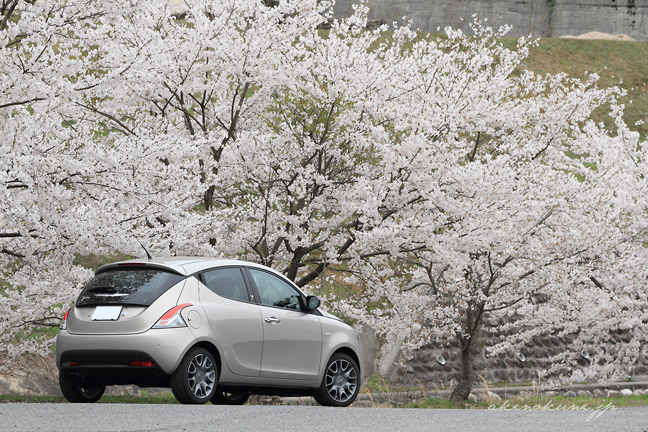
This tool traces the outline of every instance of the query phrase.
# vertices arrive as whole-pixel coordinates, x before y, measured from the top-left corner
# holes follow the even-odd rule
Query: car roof
[[[275,273],[280,274],[265,266],[254,263],[233,259],[207,257],[172,256],[174,257],[157,257],[150,259],[142,258],[116,262],[104,265],[97,269],[97,273],[113,268],[123,266],[142,266],[169,270],[181,275],[187,276],[199,271],[215,267],[230,266],[234,265],[238,266],[242,265],[261,268],[273,271]]]

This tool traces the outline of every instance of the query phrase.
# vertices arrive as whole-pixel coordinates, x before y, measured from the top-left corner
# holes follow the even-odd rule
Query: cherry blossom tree
[[[383,177],[391,149],[390,134],[378,131],[361,103],[383,92],[394,93],[388,76],[399,64],[379,63],[377,57],[387,55],[401,62],[400,49],[412,35],[406,28],[398,43],[371,54],[368,49],[380,33],[360,34],[364,11],[333,28],[328,39],[321,39],[315,27],[326,18],[326,5],[310,2],[285,2],[270,8],[259,2],[197,2],[186,10],[183,20],[174,19],[165,3],[139,5],[89,1],[23,5],[18,18],[5,31],[3,77],[8,90],[3,101],[3,151],[12,156],[4,161],[3,181],[7,185],[3,217],[3,265],[17,269],[7,278],[13,289],[5,290],[3,336],[9,354],[46,349],[47,342],[29,339],[10,344],[15,332],[33,325],[52,325],[90,273],[75,264],[74,257],[90,254],[141,254],[139,239],[155,254],[197,254],[239,256],[279,268],[301,287],[314,280],[331,262],[360,250],[351,248],[360,233],[380,224],[393,224],[396,203],[382,203],[371,195],[374,182],[392,183],[402,181]],[[372,253],[377,243],[363,244],[362,253]]]
[[[406,353],[430,341],[445,341],[455,336],[461,343],[461,380],[452,393],[451,400],[466,400],[475,381],[473,358],[480,349],[479,335],[486,315],[516,316],[518,321],[501,326],[500,330],[518,329],[511,337],[489,350],[493,354],[518,347],[535,335],[551,333],[559,336],[577,334],[572,349],[548,359],[552,366],[541,373],[548,374],[576,365],[575,356],[582,348],[611,340],[609,330],[633,329],[632,340],[615,356],[598,351],[590,366],[562,377],[567,380],[612,379],[628,376],[621,364],[636,362],[646,336],[646,303],[642,288],[646,283],[646,167],[645,143],[638,146],[638,134],[630,132],[621,120],[621,107],[615,106],[611,114],[617,121],[618,133],[614,136],[588,120],[592,110],[606,101],[615,101],[616,89],[597,89],[595,76],[585,83],[560,76],[539,77],[527,72],[516,78],[510,74],[521,57],[489,45],[488,38],[475,40],[451,33],[458,41],[448,61],[424,60],[432,44],[422,43],[412,50],[421,58],[420,81],[413,88],[409,105],[422,109],[411,114],[419,120],[447,115],[448,124],[435,119],[427,131],[422,127],[407,133],[428,133],[425,158],[433,172],[433,186],[419,189],[425,208],[401,220],[413,228],[403,231],[404,236],[387,234],[393,244],[410,243],[425,245],[424,249],[355,261],[355,276],[348,279],[366,288],[363,298],[340,302],[341,310],[379,329],[393,341],[403,341]]]
[[[641,286],[645,283],[645,147],[622,123],[622,106],[613,108],[618,131],[613,135],[587,119],[594,108],[615,100],[618,89],[597,89],[595,76],[586,82],[514,72],[532,42],[521,38],[515,51],[503,48],[493,31],[476,26],[477,38],[448,29],[447,39],[424,39],[405,26],[385,37],[386,28],[365,32],[366,8],[360,6],[351,18],[335,23],[324,38],[316,27],[330,17],[328,6],[314,0],[284,1],[270,5],[254,0],[189,1],[181,20],[167,2],[72,1],[16,2],[5,8],[0,33],[2,97],[0,103],[3,198],[0,219],[0,265],[5,271],[0,318],[2,349],[12,357],[25,352],[46,353],[52,340],[15,336],[36,326],[54,325],[92,273],[75,260],[88,254],[142,256],[140,242],[155,255],[200,255],[240,257],[276,268],[304,288],[330,269],[338,269],[366,289],[366,297],[338,302],[338,308],[415,347],[431,339],[457,336],[462,342],[464,378],[454,397],[466,398],[472,382],[472,353],[484,313],[523,312],[531,330],[517,334],[521,338],[540,332],[587,328],[578,311],[598,313],[610,327],[633,326],[640,339]],[[597,375],[618,373],[618,361],[609,358],[604,367],[591,369]],[[525,301],[538,293],[549,294],[550,301],[533,310]],[[581,331],[578,345],[592,343],[605,332]],[[496,349],[506,349],[517,342],[513,337]],[[638,354],[636,343],[627,350],[628,357]]]

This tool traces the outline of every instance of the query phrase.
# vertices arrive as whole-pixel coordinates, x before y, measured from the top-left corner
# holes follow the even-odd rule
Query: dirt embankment
[[[560,38],[586,39],[587,40],[606,40],[629,41],[636,41],[633,38],[625,34],[611,34],[599,32],[591,32],[575,36],[570,35],[560,36]]]
[[[61,394],[58,384],[58,374],[53,357],[44,358],[37,356],[24,356],[16,361],[8,362],[5,358],[2,364],[8,370],[0,371],[0,394],[36,395],[49,396],[57,396]]]

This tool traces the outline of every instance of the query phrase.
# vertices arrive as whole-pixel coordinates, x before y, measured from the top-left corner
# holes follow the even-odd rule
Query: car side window
[[[267,272],[249,268],[250,273],[259,293],[262,305],[280,307],[290,309],[301,310],[300,295],[292,286],[278,277]]]
[[[218,295],[227,298],[240,301],[249,301],[248,293],[241,269],[237,268],[222,268],[205,272],[202,274],[204,282],[209,289]]]

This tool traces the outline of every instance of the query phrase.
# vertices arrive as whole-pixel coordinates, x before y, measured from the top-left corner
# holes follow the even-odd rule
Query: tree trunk
[[[481,326],[481,312],[484,306],[472,306],[467,308],[466,315],[466,324],[464,328],[464,334],[459,337],[461,344],[460,362],[461,368],[461,377],[459,383],[453,390],[449,399],[451,401],[460,401],[467,400],[471,392],[475,378],[474,369],[474,357],[479,354],[479,350],[478,333]]]
[[[204,200],[205,208],[206,211],[210,210],[212,206],[214,193],[215,193],[216,186],[215,185],[211,185],[204,193],[203,200]]]

